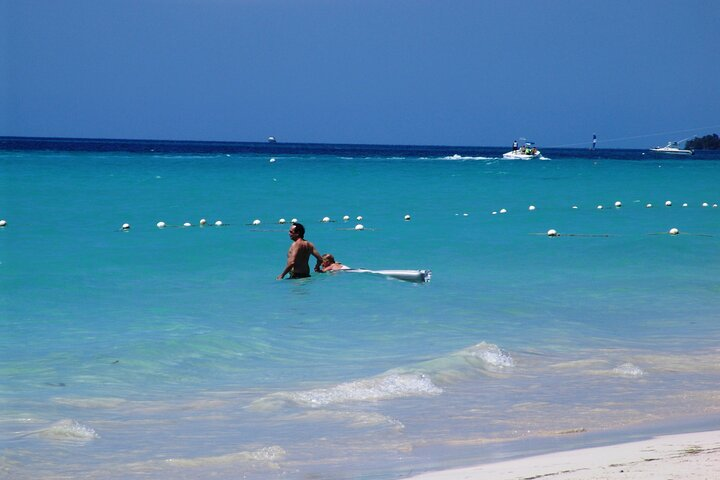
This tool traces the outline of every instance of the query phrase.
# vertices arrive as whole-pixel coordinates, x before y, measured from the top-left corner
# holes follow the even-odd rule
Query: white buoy
[[[199,223],[202,226],[206,225],[207,222],[204,218],[200,220]]]
[[[652,204],[651,203],[647,203],[649,204],[646,204],[646,208],[652,208]]]
[[[407,213],[404,217],[405,222],[406,221],[410,221],[411,220],[411,216],[408,214]]]
[[[551,237],[553,237],[558,236],[558,232],[554,229],[551,229],[547,231],[547,235]]]
[[[325,223],[330,222],[330,217],[325,216],[324,218],[323,216],[322,222]]]
[[[620,201],[616,201],[614,205],[615,205],[616,208],[618,208],[622,207],[622,202]]]
[[[668,200],[668,201],[665,202],[665,206],[670,207],[668,206],[672,206],[672,202]]]
[[[343,221],[349,221],[350,217],[348,215],[344,215],[343,217]]]
[[[355,230],[364,230],[364,226],[362,224],[358,224],[355,226]]]
[[[270,163],[274,163],[276,160],[275,158],[271,158],[269,161]]]
[[[214,225],[219,227],[223,225],[223,222],[221,220],[217,220],[214,224]]]
[[[260,225],[261,223],[262,222],[258,219],[254,219],[256,220],[253,220],[252,224],[255,225]]]
[[[669,230],[669,234],[671,235],[675,235],[679,234],[679,230],[676,228],[672,228]]]
[[[702,205],[702,207],[707,207],[710,205],[706,202],[703,202]]]
[[[357,221],[361,221],[363,218],[363,217],[359,215],[359,216],[356,217]]]
[[[464,218],[465,217],[469,216],[469,214],[467,213],[463,213]]]
[[[714,208],[718,208],[718,204],[713,204],[712,207]]]
[[[504,214],[507,213],[507,210],[504,208],[500,210],[499,211],[500,214]]]
[[[130,224],[128,223],[124,223],[122,226],[122,230],[129,230],[130,228]],[[0,227],[5,226],[5,220],[0,220]]]
[[[573,209],[578,209],[578,206],[577,205],[573,205],[572,208]]]
[[[292,220],[291,218],[291,223],[294,224],[298,222],[298,219],[297,218],[293,218]]]
[[[682,207],[688,207],[688,204],[687,203],[683,203]]]
[[[190,222],[186,222],[182,225],[185,227],[189,227],[192,226]]]
[[[499,213],[497,211],[493,211],[492,214],[492,215],[496,215]]]
[[[604,208],[603,205],[598,205],[597,208],[598,210],[602,210]]]
[[[166,223],[162,221],[160,221],[155,225],[159,228],[163,228],[166,227]]]
[[[278,221],[279,224],[284,224],[286,223],[286,219],[284,218],[280,218]]]
[[[533,211],[537,209],[536,208],[534,205],[530,205],[528,208],[529,211]]]

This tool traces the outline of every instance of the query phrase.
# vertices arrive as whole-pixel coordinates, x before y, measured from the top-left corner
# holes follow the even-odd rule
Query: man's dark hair
[[[303,225],[299,223],[294,223],[295,232],[302,238],[304,239],[305,229]]]

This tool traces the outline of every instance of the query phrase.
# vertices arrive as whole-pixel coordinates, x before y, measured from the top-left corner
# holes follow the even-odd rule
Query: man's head
[[[297,238],[304,239],[305,229],[303,225],[299,223],[295,223],[290,227],[289,232],[289,234],[291,238],[291,239],[296,240]]]

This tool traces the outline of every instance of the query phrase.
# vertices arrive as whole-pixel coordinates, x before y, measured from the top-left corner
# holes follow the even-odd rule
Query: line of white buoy
[[[609,237],[609,234],[561,234],[564,236],[577,236],[598,237]],[[546,234],[549,237],[557,237],[561,235],[556,229],[549,229]],[[680,234],[679,228],[673,227],[666,234],[672,235],[676,235]],[[705,236],[710,236],[708,235],[702,235]]]
[[[175,226],[169,224],[164,221],[159,221],[155,224],[158,229],[162,229]],[[336,222],[331,217],[325,216],[319,221],[322,223],[327,223]],[[262,224],[261,219],[255,219],[251,222],[246,225],[258,226]],[[122,232],[130,230],[131,226],[129,223],[123,223],[121,227]],[[365,228],[363,224],[359,223],[352,230],[364,230]],[[221,220],[218,220],[213,223],[214,226],[227,226]],[[207,226],[207,220],[203,218],[198,223],[199,226]],[[281,218],[276,222],[279,224],[286,224],[287,220],[285,218]],[[184,222],[181,227],[191,227],[194,225],[190,222]],[[350,215],[344,215],[342,218],[344,222],[348,222],[350,219]],[[405,221],[411,221],[411,216],[407,214],[403,217]],[[0,220],[0,227],[3,227],[8,223],[4,220]],[[298,222],[298,218],[292,218],[289,222],[293,224]],[[363,220],[363,216],[359,215],[356,218],[358,222]]]
[[[158,221],[155,226],[160,229],[173,226],[168,224],[164,221]],[[322,223],[327,223],[336,222],[331,217],[325,216],[319,221]],[[492,215],[503,214],[509,213],[506,208],[501,208],[500,210],[492,212]],[[131,229],[130,223],[122,223],[120,230],[127,231]],[[262,223],[260,219],[255,219],[247,225],[257,226]],[[365,228],[362,223],[357,223],[353,230],[364,230]],[[226,226],[221,220],[217,220],[212,224],[217,227]],[[198,221],[198,226],[207,226],[207,220],[203,218]],[[550,229],[547,234],[549,236],[560,236],[554,229]],[[623,204],[620,200],[614,202],[614,207],[618,209],[622,208]],[[0,219],[0,228],[6,227],[9,223],[4,219]],[[672,228],[668,233],[676,236],[679,232],[676,228]],[[532,212],[537,210],[536,205],[529,205],[527,210]],[[711,207],[709,202],[702,202],[700,207],[705,208]],[[674,204],[670,199],[664,202],[666,207],[670,207]],[[185,222],[180,226],[186,228],[194,225],[190,222]],[[283,224],[287,223],[286,218],[280,218],[276,223]],[[408,222],[412,218],[410,214],[405,214],[403,218]],[[350,215],[345,215],[341,219],[347,223],[350,219]],[[454,215],[459,216],[468,217],[469,213],[466,212],[461,214],[457,213]],[[359,222],[363,221],[363,216],[359,215],[355,218]],[[646,203],[645,208],[653,208],[653,203]],[[298,223],[298,218],[292,218],[289,223]],[[596,206],[596,209],[601,210],[605,208],[602,204]],[[689,205],[686,201],[681,206],[686,209]],[[718,203],[713,203],[711,208],[718,208]],[[579,209],[578,205],[572,205],[571,209]]]
[[[509,213],[506,208],[502,208],[499,210],[495,210],[490,213],[493,215]],[[617,209],[623,208],[623,203],[620,201],[615,201],[613,205]],[[671,207],[673,205],[673,201],[668,200],[663,204],[667,207]],[[534,205],[528,205],[528,211],[536,211],[537,207]],[[605,205],[599,204],[595,208],[598,210],[602,210],[606,209]],[[704,202],[700,205],[704,208],[706,208],[710,206],[708,202]],[[648,203],[644,206],[647,208],[652,208],[654,204]],[[689,207],[689,204],[686,202],[682,204],[683,209]],[[578,205],[572,205],[571,209],[579,209]],[[718,204],[716,203],[712,204],[712,208],[718,208]],[[464,214],[464,216],[468,216],[468,214]]]

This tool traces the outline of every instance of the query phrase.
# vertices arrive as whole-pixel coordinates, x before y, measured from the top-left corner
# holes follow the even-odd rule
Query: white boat
[[[680,149],[677,142],[670,142],[664,147],[658,147],[649,149],[654,152],[662,153],[666,154],[683,155],[693,155],[693,150],[687,149]]]
[[[503,159],[528,160],[535,159],[541,157],[541,152],[535,147],[533,143],[529,142],[523,146],[517,149],[514,148],[512,151],[503,154]]]
[[[277,141],[274,136],[270,136],[267,138],[267,142],[270,143],[276,143]]]

